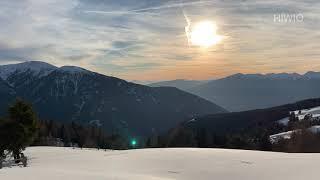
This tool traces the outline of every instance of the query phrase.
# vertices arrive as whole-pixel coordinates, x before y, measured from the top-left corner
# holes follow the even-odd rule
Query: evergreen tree
[[[9,108],[8,113],[8,118],[0,124],[0,130],[1,134],[0,135],[1,139],[0,140],[0,153],[3,154],[2,152],[5,150],[12,152],[15,158],[16,159],[20,158],[19,154],[29,145],[33,142],[37,131],[37,117],[31,105],[27,103],[20,99],[17,99],[15,103]]]

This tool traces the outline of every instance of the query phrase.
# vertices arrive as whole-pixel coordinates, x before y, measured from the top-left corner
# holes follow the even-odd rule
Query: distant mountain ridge
[[[192,80],[176,79],[178,80],[167,81],[157,82],[149,84],[148,85],[148,86],[155,87],[176,87],[182,90],[188,90],[205,83],[209,81],[202,81]]]
[[[90,124],[94,123],[100,125],[110,133],[145,135],[154,132],[161,132],[188,118],[206,114],[226,112],[224,109],[206,100],[196,96],[171,87],[165,88],[153,88],[128,82],[114,77],[107,76],[74,66],[64,66],[59,68],[43,62],[32,61],[18,64],[0,66],[0,99],[6,99],[0,103],[0,112],[4,113],[9,103],[19,96],[27,100],[32,103],[42,119],[61,121],[74,121],[86,124]]]
[[[225,78],[218,79],[218,80],[230,78],[254,78],[271,79],[308,79],[319,79],[320,77],[320,72],[309,71],[304,74],[292,73],[277,73],[259,74],[244,74],[240,73],[225,77]]]
[[[311,71],[304,74],[292,73],[282,73],[274,74],[276,73],[264,74],[243,74],[239,73],[223,78],[203,83],[203,81],[198,81],[199,85],[194,86],[193,82],[188,85],[181,86],[181,80],[177,81],[172,81],[163,83],[151,84],[151,86],[165,86],[176,87],[199,96],[216,103],[230,111],[241,111],[266,108],[298,101],[305,99],[320,97],[320,72],[315,72]],[[189,81],[183,81],[186,83]]]

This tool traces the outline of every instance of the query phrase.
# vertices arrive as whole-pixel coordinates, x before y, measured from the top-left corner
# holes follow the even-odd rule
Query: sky
[[[33,60],[41,60],[57,66],[70,65],[80,66],[84,68],[104,74],[114,76],[128,80],[153,81],[176,79],[213,79],[237,73],[264,73],[320,71],[320,0],[167,0],[0,0],[0,64],[9,64]],[[192,26],[198,22],[207,21],[215,22],[217,29],[217,33],[223,37],[222,41],[210,47],[202,47],[190,45],[184,29],[188,24],[188,19]],[[296,22],[285,22],[274,18],[283,15],[296,15]]]

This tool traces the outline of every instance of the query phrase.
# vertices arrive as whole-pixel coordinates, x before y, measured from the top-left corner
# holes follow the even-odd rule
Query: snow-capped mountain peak
[[[64,73],[76,74],[85,73],[91,73],[91,72],[87,70],[80,67],[74,66],[63,66],[59,68],[56,71]]]
[[[51,72],[57,68],[57,67],[47,63],[39,61],[28,61],[23,63],[4,65],[0,66],[0,78],[4,79],[2,80],[7,80],[10,75],[17,73],[24,73],[29,71],[31,73],[40,77],[48,75]]]

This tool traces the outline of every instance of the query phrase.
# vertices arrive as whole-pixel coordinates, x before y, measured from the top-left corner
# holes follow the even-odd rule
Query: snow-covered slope
[[[290,111],[289,114],[294,113],[295,117],[299,119],[300,121],[304,119],[305,119],[305,118],[308,114],[311,118],[311,120],[318,120],[320,117],[320,106],[316,107],[308,109],[304,109],[300,110]],[[285,118],[278,120],[277,122],[280,124],[287,126],[289,122],[289,117],[285,117]]]
[[[56,70],[56,71],[64,73],[76,74],[83,73],[91,73],[91,72],[85,69],[79,67],[73,66],[63,66],[59,68]]]
[[[281,133],[270,135],[270,137],[269,138],[271,143],[275,143],[282,139],[290,139],[293,133],[301,131],[302,130],[295,130],[293,131],[281,132]]]
[[[91,72],[85,69],[79,67],[73,66],[63,66],[59,68],[50,64],[44,62],[38,61],[28,61],[23,63],[4,65],[0,66],[0,76],[3,80],[7,80],[12,76],[17,74],[26,73],[32,74],[34,76],[41,77],[46,76],[55,70],[59,72],[75,74],[84,73],[91,73]]]
[[[269,137],[271,143],[275,143],[279,141],[281,139],[290,139],[293,133],[297,133],[301,132],[301,129],[297,129],[295,130],[289,131],[271,135]],[[316,126],[312,126],[307,129],[308,130],[313,133],[320,133],[320,126],[318,125],[314,125]]]
[[[312,117],[316,117],[314,116],[318,117],[320,113],[320,105],[319,107],[311,108],[312,109],[307,109],[297,110],[293,112],[298,118],[300,120],[304,119],[307,114],[312,115]]]
[[[19,73],[24,73],[29,72],[36,76],[45,76],[57,68],[57,67],[47,63],[38,61],[28,61],[26,62],[17,64],[13,64],[0,66],[0,78],[4,79],[2,80],[7,80],[8,78],[14,74]]]
[[[77,149],[49,147],[35,147],[26,149],[28,156],[31,157],[29,167],[25,168],[7,168],[0,170],[0,179],[7,180],[69,180],[73,179],[80,180],[183,180],[245,180],[300,180],[302,179],[315,180],[319,179],[317,162],[320,160],[320,154],[291,154],[251,151],[235,150],[213,149],[153,149],[122,151],[81,150]]]
[[[311,118],[308,120],[313,121],[319,121],[320,119],[320,106],[318,106],[313,108],[308,109],[304,109],[292,111],[291,111],[287,114],[294,114],[295,118],[300,121],[304,120],[307,117]],[[290,139],[293,133],[301,131],[301,129],[296,129],[296,130],[278,133],[276,134],[270,135],[270,140],[273,144],[281,139]],[[290,119],[288,116],[277,121],[280,124],[286,126],[288,126]],[[312,127],[308,128],[309,131],[315,133],[319,133],[320,131],[320,126],[310,126]]]

